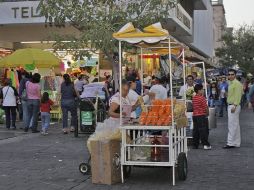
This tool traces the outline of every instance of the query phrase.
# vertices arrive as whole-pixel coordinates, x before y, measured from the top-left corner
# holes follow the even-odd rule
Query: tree
[[[79,36],[70,35],[66,36],[55,36],[56,42],[54,45],[54,49],[67,49],[72,51],[78,57],[89,56],[91,52],[96,52],[99,50],[105,54],[109,61],[113,63],[113,70],[115,83],[118,87],[118,80],[119,76],[117,60],[119,55],[114,52],[118,52],[118,42],[112,38],[112,34],[120,29],[124,25],[129,22],[131,22],[137,27],[141,28],[159,21],[165,21],[169,16],[169,10],[176,5],[177,0],[86,0],[82,1],[78,0],[41,0],[39,7],[42,15],[46,17],[46,25],[59,27],[63,27],[67,24],[69,24],[75,28],[80,32]]]
[[[250,73],[254,74],[254,26],[250,26],[244,25],[237,29],[236,29],[232,32],[228,32],[222,37],[223,45],[222,47],[216,50],[216,54],[219,58],[221,64],[225,66],[231,67],[237,65],[242,70],[248,73]]]

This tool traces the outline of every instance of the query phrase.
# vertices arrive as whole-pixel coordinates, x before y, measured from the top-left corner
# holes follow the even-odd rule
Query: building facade
[[[226,20],[224,4],[223,5],[223,0],[212,0],[213,9],[213,13],[214,31],[214,49],[220,48],[223,44],[222,41],[222,37],[227,30],[227,24]],[[215,56],[214,55],[213,61],[214,65],[220,66],[219,59]]]
[[[29,47],[50,48],[51,44],[46,42],[54,40],[52,37],[52,33],[67,34],[78,34],[78,31],[68,25],[64,28],[59,29],[54,27],[45,27],[45,18],[40,16],[37,10],[39,2],[38,0],[29,1],[11,0],[5,0],[0,3],[0,47],[14,49]],[[206,61],[207,61],[214,56],[213,35],[212,23],[213,21],[213,13],[210,0],[178,0],[178,5],[169,12],[169,17],[163,26],[176,38],[189,46],[197,56],[201,56]]]

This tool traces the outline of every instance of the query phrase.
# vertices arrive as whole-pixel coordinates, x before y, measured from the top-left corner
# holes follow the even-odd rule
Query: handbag
[[[27,81],[25,85],[26,87],[23,91],[21,95],[21,100],[23,101],[27,101],[27,91],[26,91],[28,84],[28,83]]]
[[[8,85],[8,88],[0,104],[0,108],[2,109],[3,107],[3,103],[6,97],[10,87]],[[2,90],[3,90],[3,89],[2,88]]]

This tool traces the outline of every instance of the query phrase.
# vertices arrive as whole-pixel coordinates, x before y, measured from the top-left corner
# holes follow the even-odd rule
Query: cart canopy
[[[119,31],[113,34],[113,37],[118,40],[121,41],[126,41],[126,42],[134,44],[142,42],[151,43],[156,43],[166,39],[170,36],[169,35],[168,31],[162,28],[161,23],[156,23],[145,28],[144,28],[143,32],[140,30],[135,28],[132,23],[127,23],[126,25],[122,27]]]

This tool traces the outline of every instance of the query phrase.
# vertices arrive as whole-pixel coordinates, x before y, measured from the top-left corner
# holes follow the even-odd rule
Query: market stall
[[[61,60],[56,57],[53,53],[39,49],[28,48],[26,49],[20,49],[0,60],[0,67],[3,71],[3,78],[8,78],[12,79],[12,85],[18,89],[19,87],[19,82],[21,79],[21,73],[25,71],[33,73],[40,73],[42,77],[41,78],[41,89],[42,93],[47,92],[49,93],[50,97],[55,103],[55,105],[52,110],[52,118],[55,118],[59,120],[61,114],[59,105],[57,101],[58,94],[60,85],[62,80],[60,76],[56,76],[56,72],[60,73],[61,67]]]
[[[173,93],[173,69],[172,52],[177,49],[182,52],[182,58],[184,64],[184,50],[185,46],[169,35],[168,31],[163,29],[160,22],[145,28],[143,33],[137,29],[130,23],[128,23],[118,32],[113,35],[115,39],[119,40],[119,55],[122,55],[122,43],[126,42],[136,47],[140,48],[141,56],[141,76],[143,73],[143,53],[154,51],[162,51],[167,54],[169,60],[164,63],[168,68],[169,80],[169,89],[170,95],[168,99],[162,100],[158,99],[153,101],[151,105],[145,107],[140,97],[140,102],[142,106],[142,113],[140,117],[139,123],[131,122],[121,112],[120,123],[122,134],[121,157],[121,170],[122,182],[124,182],[124,173],[126,166],[143,166],[152,167],[156,166],[161,167],[172,167],[173,181],[173,185],[175,185],[175,169],[177,166],[178,174],[178,178],[181,180],[185,180],[187,176],[187,145],[186,132],[187,120],[185,113],[186,104],[185,100],[175,100]],[[119,56],[119,72],[122,73],[122,56]],[[120,110],[127,110],[120,97]],[[183,73],[184,82],[185,84],[185,68],[182,63],[181,65]],[[120,74],[120,82],[122,79],[122,74]],[[121,86],[120,88],[120,95],[121,93]],[[143,76],[141,78],[143,81]]]

